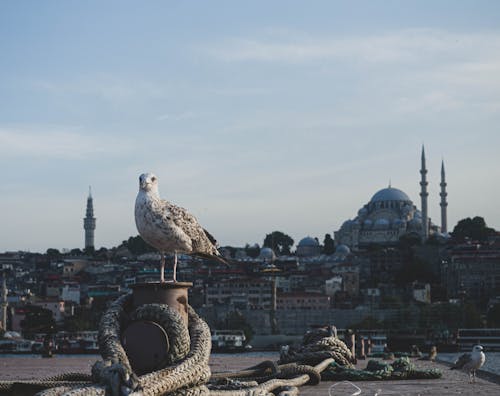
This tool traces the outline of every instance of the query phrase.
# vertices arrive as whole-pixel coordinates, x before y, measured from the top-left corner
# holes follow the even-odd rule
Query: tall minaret
[[[6,283],[6,277],[5,273],[3,273],[2,280],[2,285],[0,297],[0,306],[1,312],[0,310],[1,315],[0,322],[0,328],[7,332],[7,308],[8,304],[7,299],[8,293]]]
[[[428,237],[428,218],[427,199],[428,195],[427,188],[428,183],[426,179],[427,169],[426,170],[425,155],[424,147],[422,144],[421,164],[421,168],[420,172],[421,174],[421,180],[420,182],[421,190],[420,194],[421,198],[422,223],[423,232],[423,236],[424,242]]]
[[[94,249],[94,231],[96,227],[96,220],[94,216],[93,205],[93,199],[91,193],[91,189],[89,185],[89,195],[87,200],[86,217],[84,218],[85,240],[85,249]]]
[[[448,204],[446,199],[447,195],[446,188],[447,184],[445,180],[445,175],[444,160],[442,161],[441,174],[441,181],[440,185],[441,189],[440,195],[441,199],[440,203],[441,209],[441,232],[443,233],[447,233],[447,208]]]

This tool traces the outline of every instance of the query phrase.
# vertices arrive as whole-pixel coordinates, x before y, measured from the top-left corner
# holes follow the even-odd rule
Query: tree
[[[72,332],[90,330],[96,330],[97,324],[103,312],[103,309],[97,309],[93,307],[91,308],[79,306],[75,310],[75,315],[66,317],[64,321],[64,330],[67,331]]]
[[[70,253],[71,256],[79,256],[83,255],[83,254],[82,250],[78,248],[75,248],[71,250]]]
[[[334,241],[331,236],[330,234],[325,234],[325,236],[323,246],[323,253],[327,255],[333,254],[335,251]]]
[[[47,255],[49,259],[56,259],[60,258],[61,254],[59,250],[57,249],[52,248],[48,248],[46,252],[46,256]]]
[[[452,235],[455,239],[459,241],[463,241],[468,238],[472,240],[482,242],[486,242],[489,236],[494,235],[496,231],[492,228],[487,227],[484,218],[477,216],[473,218],[467,218],[460,220],[454,228]]]
[[[291,253],[291,248],[294,244],[294,240],[289,236],[280,231],[274,231],[270,234],[266,234],[264,241],[263,246],[271,248],[278,255],[286,255]]]
[[[134,237],[128,237],[130,238],[126,241],[122,241],[122,246],[126,247],[132,254],[136,255],[140,255],[146,253],[152,252],[156,252],[156,249],[155,249],[149,245],[143,240],[141,236],[138,235]]]
[[[55,332],[56,328],[56,324],[51,311],[34,305],[28,305],[25,309],[25,318],[21,322],[21,327],[23,331],[24,336],[28,338],[32,337],[35,333],[51,333]]]
[[[407,252],[413,250],[413,247],[420,245],[421,245],[421,240],[420,236],[416,233],[411,232],[413,233],[409,233],[403,234],[399,239],[398,244],[399,250]]]
[[[252,258],[256,258],[259,256],[260,252],[260,248],[258,244],[250,245],[247,243],[244,248],[246,255]]]

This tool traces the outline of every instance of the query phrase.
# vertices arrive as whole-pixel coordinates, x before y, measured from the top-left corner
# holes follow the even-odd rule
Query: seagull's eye
[[[151,180],[152,182],[156,181],[156,177],[152,177]]]

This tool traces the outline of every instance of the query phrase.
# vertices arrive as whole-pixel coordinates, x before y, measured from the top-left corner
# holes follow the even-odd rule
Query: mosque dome
[[[258,257],[261,261],[262,260],[269,262],[270,261],[274,261],[276,258],[276,256],[274,252],[271,248],[267,247],[263,247],[260,251],[260,253]]]
[[[297,247],[314,246],[319,246],[319,242],[315,239],[309,236],[306,237],[300,240],[297,246]]]
[[[321,251],[321,247],[318,241],[314,238],[308,236],[302,239],[301,239],[297,246],[296,254],[300,257],[311,257],[320,255]]]
[[[381,190],[374,194],[370,201],[372,203],[382,201],[402,201],[406,202],[411,201],[407,194],[400,190],[392,187],[388,187]]]
[[[335,254],[339,254],[346,255],[351,253],[350,249],[347,245],[341,244],[339,245],[338,245],[335,251]]]

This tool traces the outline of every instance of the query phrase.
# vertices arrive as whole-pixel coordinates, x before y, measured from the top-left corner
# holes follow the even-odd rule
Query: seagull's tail
[[[220,256],[213,255],[206,253],[198,252],[194,252],[196,253],[192,253],[189,255],[195,256],[208,260],[216,261],[227,266],[231,265],[225,260],[225,259]]]

